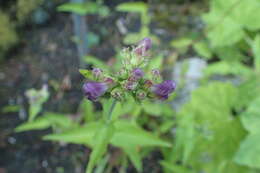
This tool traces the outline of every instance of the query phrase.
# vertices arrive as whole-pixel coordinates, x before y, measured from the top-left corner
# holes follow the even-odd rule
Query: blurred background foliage
[[[44,0],[10,0],[0,2],[0,116],[0,172],[21,173],[36,172],[61,173],[70,172],[83,173],[90,158],[90,150],[95,148],[96,143],[96,131],[102,131],[103,139],[107,139],[111,129],[102,129],[100,125],[101,118],[111,104],[111,100],[102,100],[103,108],[99,102],[94,104],[84,99],[81,91],[82,77],[78,70],[80,65],[88,69],[98,67],[111,72],[118,71],[122,57],[119,50],[124,46],[131,46],[144,37],[149,37],[153,39],[152,59],[147,69],[158,68],[163,71],[164,78],[177,80],[178,89],[169,99],[169,103],[145,101],[141,104],[130,99],[117,107],[114,116],[120,118],[114,128],[116,134],[109,142],[108,153],[101,157],[102,153],[91,163],[95,173],[132,173],[136,172],[153,173],[260,173],[260,167],[260,87],[260,0],[147,0],[141,1],[105,0],[88,1]]]

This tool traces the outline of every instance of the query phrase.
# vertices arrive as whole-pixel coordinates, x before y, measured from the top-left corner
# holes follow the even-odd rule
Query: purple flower
[[[176,87],[176,83],[174,81],[170,80],[167,80],[159,84],[153,85],[151,89],[152,91],[159,99],[164,100],[168,99],[169,94],[170,94],[174,91]]]
[[[134,80],[138,80],[141,79],[144,75],[144,71],[143,73],[142,69],[139,68],[135,68],[132,72],[133,81]]]
[[[146,37],[147,38],[145,38],[139,42],[137,48],[134,50],[136,54],[143,56],[146,56],[147,55],[147,51],[152,47],[152,43],[151,39]]]
[[[100,96],[101,96],[105,93],[108,88],[109,87],[105,84],[107,83],[97,82],[85,82],[83,86],[83,90],[84,94],[87,98],[88,99],[92,101],[97,101]]]

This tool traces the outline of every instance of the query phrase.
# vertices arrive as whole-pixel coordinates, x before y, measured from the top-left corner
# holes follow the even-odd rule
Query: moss
[[[5,51],[6,51],[18,41],[18,37],[14,27],[10,20],[10,18],[4,13],[0,11],[0,45],[0,59],[1,57]]]
[[[40,0],[18,0],[17,3],[17,11],[16,16],[19,23],[24,23],[25,20],[39,5],[44,1]]]

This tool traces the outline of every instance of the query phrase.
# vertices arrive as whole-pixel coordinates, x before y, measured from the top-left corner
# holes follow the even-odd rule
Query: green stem
[[[108,123],[110,123],[112,118],[112,114],[114,109],[117,102],[117,101],[118,100],[114,99],[110,108],[108,115]]]

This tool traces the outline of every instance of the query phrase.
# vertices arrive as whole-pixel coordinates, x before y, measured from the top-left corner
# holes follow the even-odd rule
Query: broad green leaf
[[[246,138],[241,144],[239,149],[234,158],[234,161],[239,164],[251,167],[260,169],[260,133],[255,133],[253,134],[249,134]]]
[[[116,8],[118,11],[127,12],[132,12],[147,13],[148,8],[146,3],[142,2],[127,2],[119,4]]]
[[[199,42],[198,42],[193,45],[193,47],[198,54],[203,57],[207,59],[210,59],[212,56],[212,52],[208,46],[206,42],[201,42],[203,41]]]
[[[214,63],[213,63],[207,66],[204,70],[204,72],[206,76],[217,75],[230,75],[228,74],[236,75],[240,75],[247,76],[251,74],[252,73],[249,67],[246,66],[238,62],[233,62],[222,61]]]
[[[115,146],[121,147],[128,146],[152,146],[169,147],[172,145],[171,144],[167,142],[162,140],[158,137],[149,132],[142,129],[136,125],[126,121],[119,121],[115,122],[115,128],[116,130],[114,135],[112,139],[111,138],[111,143]]]
[[[232,115],[232,111],[236,106],[239,93],[237,88],[228,83],[215,82],[204,86],[203,86],[192,92],[191,100],[183,106],[177,117],[177,128],[173,155],[175,155],[177,160],[182,160],[184,166],[191,166],[196,173],[201,171],[206,172],[228,172],[234,173],[238,172],[245,173],[248,169],[233,162],[233,157],[239,145],[241,140],[245,137],[246,133],[237,116]]]
[[[43,139],[46,140],[58,141],[70,143],[79,144],[84,144],[88,146],[92,146],[94,145],[94,141],[93,138],[96,134],[96,132],[100,130],[102,126],[102,123],[100,122],[91,122],[84,126],[75,128],[58,134],[52,134],[44,136]]]
[[[90,159],[88,164],[87,166],[86,173],[92,173],[92,171],[96,163],[99,161],[106,151],[110,140],[114,133],[114,128],[112,124],[109,124],[104,126],[99,130],[97,131],[95,135],[95,139],[93,149],[90,155]]]
[[[232,4],[236,3],[236,6],[230,11],[229,15],[242,26],[245,27],[250,30],[255,31],[259,29],[260,29],[260,24],[259,20],[260,12],[260,1],[258,0],[229,0],[228,4],[227,5],[227,1],[222,0],[223,6],[232,6],[231,2]]]
[[[244,31],[242,30],[241,25],[228,16],[223,17],[223,13],[221,12],[211,10],[211,12],[207,14],[204,15],[203,18],[207,25],[207,36],[210,40],[212,44],[213,47],[219,47],[228,46],[236,43],[242,39],[244,35]]]
[[[246,58],[237,47],[233,46],[226,46],[224,47],[219,47],[214,49],[214,53],[215,51],[216,53],[217,54],[219,59],[227,61],[231,61],[231,62],[244,60]]]
[[[254,61],[254,65],[257,72],[260,73],[260,35],[258,34],[255,38],[253,45]]]
[[[244,113],[242,113],[241,118],[243,124],[246,129],[251,133],[256,133],[260,134],[260,128],[259,130],[260,124],[260,97],[259,97],[253,101],[252,102]]]

